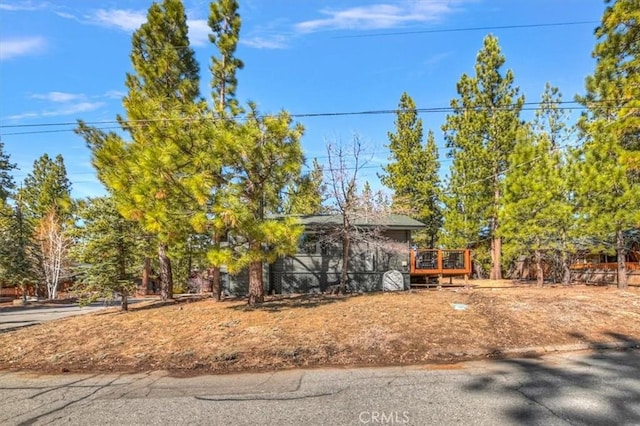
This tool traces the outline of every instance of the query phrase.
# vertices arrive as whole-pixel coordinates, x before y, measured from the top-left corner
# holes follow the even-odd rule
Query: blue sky
[[[447,107],[456,94],[456,83],[463,73],[472,74],[476,55],[487,32],[497,36],[506,58],[506,67],[514,71],[516,84],[529,102],[537,102],[547,81],[559,87],[567,101],[584,90],[584,78],[594,70],[591,52],[595,43],[593,32],[606,6],[601,0],[385,0],[379,1],[331,0],[239,0],[243,23],[237,56],[245,62],[245,69],[239,72],[238,100],[257,102],[263,113],[285,109],[293,114],[394,110],[404,90],[414,98],[418,108]],[[35,159],[44,153],[63,155],[76,198],[104,193],[90,164],[90,154],[83,140],[71,131],[76,120],[108,121],[121,111],[125,74],[131,69],[129,57],[132,32],[143,22],[150,2],[137,0],[28,0],[0,0],[0,135],[6,151],[21,169],[13,174],[19,183],[30,170]],[[302,141],[306,157],[326,161],[326,143],[339,140],[349,142],[355,133],[364,141],[371,158],[362,176],[378,188],[379,166],[387,161],[387,131],[394,131],[394,114],[299,117],[306,130]],[[209,61],[214,50],[207,40],[208,0],[185,0],[190,28],[190,39],[201,66],[202,94],[209,97]],[[423,113],[425,131],[432,128],[441,147],[445,113]],[[561,23],[594,22],[583,24],[501,29],[496,27]],[[454,30],[495,27],[488,30],[429,32],[435,30]],[[443,175],[449,163],[442,148]],[[53,124],[56,126],[18,127],[14,126]]]

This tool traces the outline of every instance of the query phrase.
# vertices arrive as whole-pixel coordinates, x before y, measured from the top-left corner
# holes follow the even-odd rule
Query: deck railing
[[[578,263],[570,265],[570,269],[575,270],[617,270],[618,266],[617,262],[610,262],[606,263]],[[640,270],[640,262],[626,262],[626,267],[628,271]]]
[[[411,261],[410,270],[411,275],[439,276],[462,275],[467,275],[471,274],[471,259],[470,250],[466,249],[452,250],[424,249],[416,249],[411,250],[410,261]]]

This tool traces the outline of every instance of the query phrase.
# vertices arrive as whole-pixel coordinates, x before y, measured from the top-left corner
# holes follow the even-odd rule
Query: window
[[[319,238],[318,234],[314,233],[303,233],[299,240],[298,245],[298,253],[311,255],[314,254],[319,254]]]

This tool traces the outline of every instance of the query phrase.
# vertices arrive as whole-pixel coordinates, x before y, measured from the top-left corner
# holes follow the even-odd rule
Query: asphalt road
[[[82,308],[76,304],[34,305],[8,307],[0,309],[0,332],[22,327],[34,325],[48,321],[64,318],[69,316],[85,314],[110,307],[119,306],[119,302],[108,305],[102,302],[96,302]],[[134,303],[139,300],[130,300],[129,304]]]
[[[455,365],[382,368],[295,370],[272,373],[174,378],[163,372],[129,375],[78,375],[44,376],[0,371],[0,425],[64,424],[69,425],[187,425],[367,425],[384,424],[429,425],[497,425],[520,424],[543,425],[613,424],[620,425],[640,424],[640,350],[631,350],[556,354],[537,359],[517,359],[469,362]]]

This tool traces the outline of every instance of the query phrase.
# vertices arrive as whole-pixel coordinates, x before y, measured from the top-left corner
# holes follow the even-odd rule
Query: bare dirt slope
[[[439,362],[495,355],[506,349],[536,346],[619,341],[640,342],[640,290],[621,291],[611,288],[578,286],[536,289],[527,287],[490,289],[423,291],[345,296],[303,296],[272,298],[258,308],[248,308],[245,301],[186,300],[168,304],[153,303],[133,306],[129,313],[120,313],[117,309],[57,321],[0,334],[0,368],[57,372],[169,370],[178,374],[198,374],[330,365],[386,365]]]

